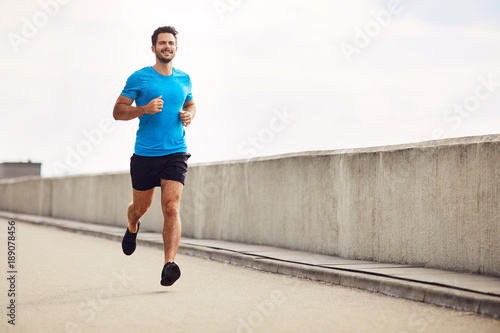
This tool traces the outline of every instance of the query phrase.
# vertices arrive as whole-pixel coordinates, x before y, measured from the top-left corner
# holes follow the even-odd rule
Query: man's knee
[[[163,212],[166,217],[171,217],[178,216],[179,214],[179,206],[177,203],[173,202],[170,202],[162,204],[162,208]]]
[[[139,204],[132,202],[130,205],[130,209],[133,210],[134,214],[135,215],[140,217],[144,215],[149,208],[150,205],[140,204]]]

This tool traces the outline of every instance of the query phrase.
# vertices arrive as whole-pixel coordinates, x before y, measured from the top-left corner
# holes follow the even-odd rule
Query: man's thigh
[[[172,180],[161,179],[161,199],[162,205],[173,204],[178,206],[181,198],[184,185],[181,182]]]
[[[146,210],[151,206],[154,196],[155,188],[151,188],[151,189],[143,191],[138,191],[140,190],[133,189],[133,200],[134,206],[141,209],[142,210]]]

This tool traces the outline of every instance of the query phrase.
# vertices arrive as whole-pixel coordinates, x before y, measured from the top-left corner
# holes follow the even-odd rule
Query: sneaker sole
[[[164,286],[170,286],[175,283],[175,281],[181,276],[180,269],[177,265],[170,265],[167,269],[164,277],[162,277],[161,281],[161,285]]]

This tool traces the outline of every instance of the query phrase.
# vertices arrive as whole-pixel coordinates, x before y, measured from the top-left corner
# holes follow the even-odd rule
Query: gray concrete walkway
[[[492,318],[368,292],[289,276],[269,273],[258,270],[181,254],[176,259],[182,270],[182,278],[169,288],[160,286],[160,273],[163,261],[163,251],[155,247],[140,246],[131,257],[124,256],[118,241],[74,233],[43,226],[16,221],[16,326],[9,325],[5,316],[0,325],[0,332],[32,332],[43,333],[74,332],[199,332],[203,333],[302,332],[390,333],[415,332],[465,333],[470,332],[500,332],[500,322]],[[0,243],[7,238],[7,220],[0,219]],[[8,290],[10,282],[3,278],[0,282],[0,290]],[[0,258],[6,258],[6,248],[1,247]],[[2,292],[0,302],[6,304],[6,293]],[[0,263],[4,267],[4,259]]]
[[[357,288],[415,301],[448,307],[466,312],[472,312],[500,319],[500,278],[438,270],[415,266],[388,264],[365,261],[348,260],[341,258],[263,246],[233,243],[223,241],[182,238],[179,253],[285,275],[305,278],[337,285]],[[121,240],[124,232],[124,228],[71,221],[38,216],[0,212],[0,216],[18,221],[24,221],[37,224],[47,225],[80,233],[89,234],[115,240]],[[139,237],[139,246],[149,246],[162,248],[161,234],[151,233],[141,230]]]

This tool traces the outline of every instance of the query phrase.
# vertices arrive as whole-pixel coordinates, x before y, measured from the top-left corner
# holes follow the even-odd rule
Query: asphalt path
[[[162,249],[140,246],[130,258],[122,254],[120,242],[20,222],[16,222],[15,239],[15,273],[8,274],[8,220],[0,219],[0,266],[5,277],[0,285],[0,301],[5,315],[1,316],[0,331],[5,332],[385,332],[500,332],[500,321],[491,318],[349,288],[264,272],[179,254],[176,260],[182,271],[181,277],[172,287],[161,287],[160,281],[163,258]],[[9,306],[13,298],[15,303],[15,325],[9,324]],[[8,296],[12,280],[7,279],[15,275],[15,297]]]

